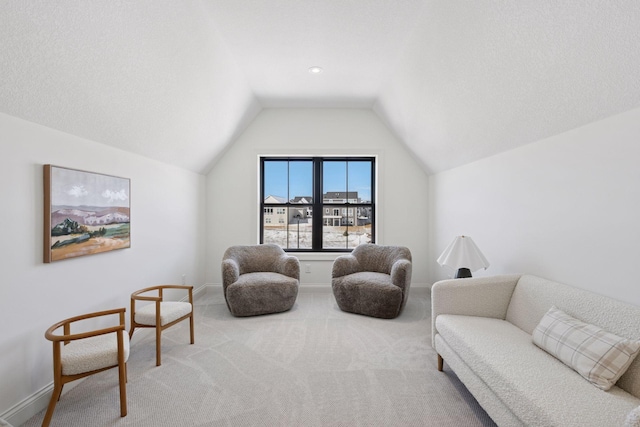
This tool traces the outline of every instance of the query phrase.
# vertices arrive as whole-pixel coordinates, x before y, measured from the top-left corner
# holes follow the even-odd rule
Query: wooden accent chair
[[[190,343],[194,345],[193,292],[193,286],[177,285],[159,285],[139,290],[131,294],[131,326],[129,336],[131,338],[136,328],[155,328],[156,332],[156,366],[161,366],[161,335],[162,331],[188,318],[190,321]],[[188,291],[188,298],[189,302],[169,301],[163,301],[163,291],[167,289],[179,289]],[[147,304],[136,309],[136,301],[141,301],[154,302],[154,304]],[[142,295],[149,292],[157,292],[157,295]]]
[[[117,366],[119,371],[120,409],[122,418],[127,415],[126,392],[126,363],[130,352],[129,338],[125,330],[125,308],[110,310],[90,313],[70,318],[57,323],[50,327],[45,334],[46,339],[53,342],[53,353],[54,389],[42,425],[44,427],[49,425],[56,405],[60,398],[63,386],[67,383]],[[110,315],[119,315],[119,321],[117,325],[87,332],[71,333],[71,324],[81,321]],[[54,331],[63,327],[63,335],[56,335]]]

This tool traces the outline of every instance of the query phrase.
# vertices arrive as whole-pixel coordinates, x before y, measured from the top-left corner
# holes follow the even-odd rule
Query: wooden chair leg
[[[135,329],[135,301],[132,297],[131,302],[130,320],[130,324],[129,339],[131,340],[133,334]]]
[[[156,366],[161,366],[161,335],[162,329],[157,324],[156,326]]]
[[[125,417],[127,414],[126,390],[127,375],[126,372],[126,363],[121,363],[118,368],[119,372],[119,379],[120,399],[121,413],[121,417]]]
[[[194,339],[194,322],[193,313],[192,311],[190,318],[190,343],[193,344],[194,344],[195,340]]]
[[[438,371],[443,371],[443,358],[438,353],[437,358],[437,367]]]
[[[60,397],[62,389],[62,384],[56,381],[54,385],[53,393],[50,400],[44,419],[42,423],[42,427],[48,427],[50,423],[55,407]]]

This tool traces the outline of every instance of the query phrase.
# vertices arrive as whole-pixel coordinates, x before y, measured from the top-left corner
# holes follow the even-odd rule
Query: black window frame
[[[354,208],[353,213],[363,208],[368,209],[370,213],[371,227],[371,243],[376,243],[376,156],[347,156],[260,156],[259,160],[259,187],[260,196],[259,217],[259,244],[264,243],[264,228],[265,222],[264,213],[266,208],[287,208],[287,212],[291,208],[311,207],[313,212],[310,217],[312,225],[312,248],[283,248],[286,252],[309,253],[319,252],[328,253],[350,253],[354,248],[323,248],[324,209],[345,209]],[[312,171],[313,175],[312,184],[313,191],[312,198],[312,203],[292,203],[293,198],[300,195],[286,194],[286,203],[266,203],[265,198],[270,195],[265,194],[265,163],[270,161],[290,162],[303,161],[312,162]],[[348,168],[349,162],[360,161],[370,163],[371,167],[371,200],[366,203],[350,203],[347,194],[347,202],[324,202],[323,197],[330,189],[325,191],[323,187],[323,165],[325,161],[347,162],[346,179],[346,191],[349,192],[348,183]],[[284,221],[288,231],[289,229],[289,221]],[[350,225],[346,222],[347,232]],[[287,193],[289,190],[289,185],[287,185]]]

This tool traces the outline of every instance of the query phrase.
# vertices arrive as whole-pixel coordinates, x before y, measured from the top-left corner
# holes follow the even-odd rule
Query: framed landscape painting
[[[55,261],[130,247],[130,179],[124,178],[50,165],[44,165],[44,262],[49,263]]]

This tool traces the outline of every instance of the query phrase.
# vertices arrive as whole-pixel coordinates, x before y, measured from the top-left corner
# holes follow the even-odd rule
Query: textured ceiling
[[[0,7],[0,112],[202,173],[206,173],[217,158],[263,107],[371,107],[431,173],[454,167],[630,109],[640,106],[640,1],[584,0],[580,2],[541,0],[505,1],[485,0],[327,0],[94,0],[90,1],[4,0]],[[325,68],[321,75],[311,75],[306,70],[314,64]]]
[[[518,1],[449,1],[428,1],[420,25],[407,44],[391,78],[381,89],[374,109],[425,165],[427,172],[436,172],[463,164],[559,133],[640,106],[640,1],[582,0],[578,2],[550,0]]]
[[[416,24],[425,1],[419,0],[371,0],[343,1],[291,0],[269,1],[243,0],[214,0],[207,3],[213,20],[222,40],[229,48],[258,99],[264,107],[334,106],[371,108],[381,86],[391,73],[402,49]],[[324,70],[321,75],[313,75],[306,71],[312,66],[321,66]]]

